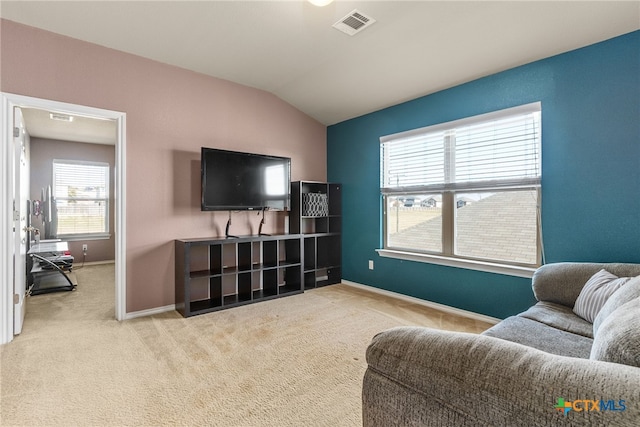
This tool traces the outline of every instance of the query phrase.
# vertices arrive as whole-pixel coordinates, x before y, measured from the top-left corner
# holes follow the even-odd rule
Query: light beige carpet
[[[259,303],[185,319],[175,312],[121,322],[114,321],[113,265],[85,267],[76,271],[79,285],[77,291],[29,297],[23,334],[0,349],[1,383],[0,425],[5,426],[152,426],[167,425],[208,426],[361,426],[361,382],[366,366],[364,352],[373,335],[390,327],[413,324],[479,332],[489,325],[373,294],[345,285],[335,285],[280,299]]]

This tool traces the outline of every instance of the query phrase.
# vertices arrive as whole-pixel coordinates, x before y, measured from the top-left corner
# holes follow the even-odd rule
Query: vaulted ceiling
[[[303,0],[287,1],[65,1],[1,1],[0,15],[4,18],[271,92],[322,123],[329,125],[520,65],[602,41],[640,28],[640,1],[335,1],[326,7],[316,7]],[[331,26],[354,10],[376,22],[351,37]]]

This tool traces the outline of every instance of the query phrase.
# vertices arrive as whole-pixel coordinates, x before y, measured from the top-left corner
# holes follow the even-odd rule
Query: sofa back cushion
[[[640,315],[640,297],[632,300],[624,304],[615,310],[603,320],[594,338],[593,344],[589,359],[610,362],[640,367]]]
[[[635,277],[611,295],[596,317],[593,323],[593,334],[595,335],[603,321],[614,311],[626,303],[636,298],[640,297],[640,276]]]
[[[594,274],[603,269],[619,277],[632,277],[640,275],[640,263],[636,264],[622,263],[589,263],[565,262],[563,263],[554,263],[543,265],[536,270],[532,278],[532,286],[534,295],[538,301],[546,301],[564,305],[570,308],[574,306],[576,300],[585,284]]]
[[[595,319],[599,312],[611,295],[632,278],[628,277],[620,278],[604,269],[601,269],[587,281],[576,300],[573,310],[575,314],[592,323]]]

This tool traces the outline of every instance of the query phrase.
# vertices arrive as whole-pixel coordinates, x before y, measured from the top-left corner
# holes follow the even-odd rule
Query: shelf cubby
[[[244,242],[236,245],[237,251],[237,263],[239,271],[247,271],[251,270],[252,266],[252,242]]]
[[[304,270],[307,271],[315,269],[316,263],[316,239],[313,237],[306,237],[303,239],[304,243]]]
[[[277,241],[268,241],[263,243],[263,264],[265,268],[272,267],[276,267],[278,264],[278,248]]]
[[[262,287],[263,293],[267,296],[277,295],[278,283],[278,273],[277,269],[263,270],[263,283]]]

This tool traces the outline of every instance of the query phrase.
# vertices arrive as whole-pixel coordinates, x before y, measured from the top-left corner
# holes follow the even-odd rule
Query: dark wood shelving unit
[[[291,183],[291,195],[290,232],[302,234],[303,268],[303,280],[305,290],[341,282],[341,232],[342,220],[341,185],[336,183],[330,183],[303,181],[297,181]]]
[[[301,293],[304,289],[302,236],[298,234],[288,234],[269,236],[242,236],[238,238],[188,239],[175,240],[176,265],[175,278],[176,310],[186,317],[270,299]]]

